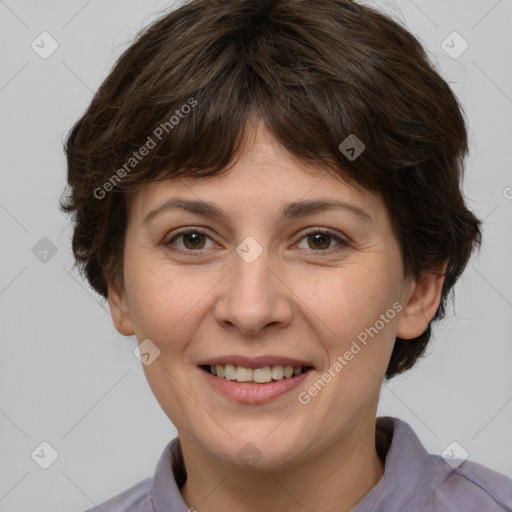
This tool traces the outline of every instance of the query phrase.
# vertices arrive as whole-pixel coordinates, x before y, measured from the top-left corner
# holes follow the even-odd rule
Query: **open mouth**
[[[224,365],[220,364],[214,365],[201,365],[200,368],[214,376],[221,379],[240,382],[264,384],[297,377],[313,369],[311,366],[285,366],[281,365],[265,366],[258,368],[251,368],[229,364]]]

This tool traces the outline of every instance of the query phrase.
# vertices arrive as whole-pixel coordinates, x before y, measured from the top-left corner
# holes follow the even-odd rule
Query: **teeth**
[[[252,381],[253,377],[253,370],[249,368],[246,368],[238,366],[236,372],[236,380],[239,382],[247,382]]]
[[[291,366],[285,366],[284,369],[284,377],[289,378],[291,378],[293,375],[293,367]]]
[[[235,380],[239,382],[246,382],[267,383],[273,381],[281,380],[284,378],[290,378],[298,376],[305,371],[306,367],[298,367],[277,365],[272,367],[268,366],[254,369],[229,364],[225,365],[218,364],[210,366],[210,373],[215,376],[229,380]]]
[[[223,365],[217,364],[216,366],[215,364],[216,372],[217,373],[213,374],[219,377],[224,378],[225,376],[225,370]],[[213,366],[210,367],[213,369]]]
[[[284,370],[283,366],[273,366],[271,372],[272,379],[277,380],[279,380],[283,379],[284,375]]]
[[[266,367],[254,369],[252,372],[252,378],[255,382],[262,383],[266,383],[271,381],[272,379],[271,368],[267,366]]]
[[[235,366],[230,364],[226,365],[225,365],[224,369],[225,377],[223,377],[227,380],[236,380],[237,371]]]

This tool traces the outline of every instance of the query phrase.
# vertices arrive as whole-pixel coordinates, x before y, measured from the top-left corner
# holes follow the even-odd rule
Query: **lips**
[[[202,361],[199,365],[207,381],[218,391],[236,401],[254,404],[270,400],[294,388],[303,381],[314,367],[311,362],[292,358],[276,356],[264,356],[253,358],[249,358],[242,356],[222,356]]]
[[[212,375],[225,380],[243,382],[253,382],[263,384],[284,379],[296,377],[313,368],[310,363],[296,359],[274,356],[262,356],[255,358],[249,358],[242,356],[226,356],[224,357],[218,357],[201,363],[200,367]]]

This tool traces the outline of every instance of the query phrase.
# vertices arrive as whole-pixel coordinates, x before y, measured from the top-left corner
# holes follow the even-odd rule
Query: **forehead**
[[[249,135],[244,142],[241,153],[227,172],[217,176],[207,177],[183,177],[167,178],[147,184],[134,195],[129,204],[129,217],[143,218],[153,208],[171,197],[212,202],[236,216],[259,215],[265,216],[282,214],[282,205],[307,200],[320,200],[342,201],[362,208],[373,218],[386,214],[384,203],[380,196],[363,188],[349,184],[342,176],[331,169],[302,160],[291,154],[266,130],[260,126]]]

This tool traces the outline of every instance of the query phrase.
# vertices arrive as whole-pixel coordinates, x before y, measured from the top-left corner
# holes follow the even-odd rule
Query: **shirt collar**
[[[356,506],[350,512],[377,512],[393,510],[401,510],[408,504],[412,504],[421,492],[445,479],[450,468],[441,457],[437,457],[428,453],[409,424],[397,418],[389,417],[379,417],[376,424],[376,438],[378,444],[379,436],[389,437],[391,443],[386,455],[384,473],[380,480]]]
[[[153,505],[155,512],[188,512],[189,508],[182,499],[179,489],[186,479],[186,475],[182,452],[179,438],[175,438],[166,446],[157,464],[152,483],[152,492],[151,496]]]
[[[425,449],[408,423],[394,417],[379,417],[376,421],[376,446],[380,457],[385,459],[385,467],[384,474],[378,482],[351,512],[362,512],[386,510],[396,510],[415,497],[424,487],[437,478],[442,478],[449,468],[440,458],[432,457]],[[187,478],[179,438],[174,438],[165,448],[158,462],[152,483],[152,501],[155,512],[188,512],[189,508],[182,499],[179,489]]]

